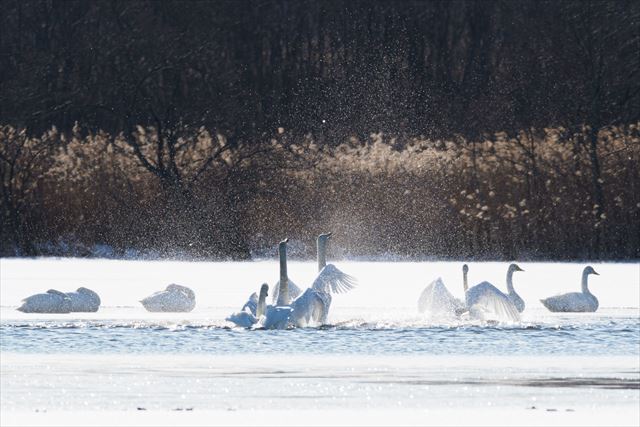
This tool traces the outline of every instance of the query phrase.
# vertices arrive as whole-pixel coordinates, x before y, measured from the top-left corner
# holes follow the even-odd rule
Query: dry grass
[[[53,129],[40,138],[28,138],[25,131],[5,126],[0,131],[4,191],[19,193],[21,228],[12,223],[12,207],[3,199],[3,229],[18,232],[1,234],[4,255],[27,243],[34,252],[52,251],[47,243],[64,241],[88,247],[98,243],[113,246],[119,255],[132,248],[170,255],[182,252],[209,257],[236,255],[229,246],[267,252],[284,235],[304,243],[300,251],[313,254],[313,235],[325,230],[333,230],[335,256],[411,256],[497,258],[639,258],[640,238],[640,130],[638,124],[604,129],[599,133],[598,150],[605,201],[604,214],[598,216],[593,197],[592,163],[586,146],[587,128],[574,132],[561,128],[523,131],[516,135],[497,134],[482,141],[450,140],[398,140],[374,133],[365,141],[352,140],[334,147],[318,146],[310,139],[292,142],[284,131],[258,150],[241,147],[227,152],[195,182],[188,200],[174,198],[138,161],[122,135],[82,134],[78,129],[65,136]],[[224,144],[224,138],[200,128],[178,142],[184,146],[176,163],[185,181],[193,177],[209,153]],[[139,129],[135,136],[150,157],[159,141],[153,129]],[[8,173],[14,156],[17,174]]]

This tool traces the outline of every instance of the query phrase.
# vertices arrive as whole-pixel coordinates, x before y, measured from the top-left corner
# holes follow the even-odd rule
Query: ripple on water
[[[316,328],[309,328],[280,331],[247,330],[229,327],[229,323],[201,321],[188,322],[136,320],[91,320],[3,321],[0,327],[1,351],[16,352],[64,353],[71,349],[76,352],[95,354],[110,353],[146,353],[150,352],[226,354],[241,353],[280,353],[390,354],[461,355],[639,355],[640,323],[635,316],[570,323],[525,323],[505,325],[484,325],[476,323],[454,323],[429,325],[412,322],[369,322],[358,318]]]

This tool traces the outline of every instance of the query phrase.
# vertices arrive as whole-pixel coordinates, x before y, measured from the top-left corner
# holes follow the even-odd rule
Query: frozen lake
[[[302,411],[306,416],[292,419],[304,424],[359,422],[363,424],[461,424],[477,422],[514,424],[638,424],[640,420],[640,265],[636,263],[591,264],[601,276],[590,276],[590,288],[601,303],[597,313],[559,314],[547,312],[538,299],[580,289],[581,263],[518,263],[527,271],[514,275],[514,286],[527,304],[520,324],[494,325],[426,318],[417,313],[417,300],[424,286],[440,276],[454,296],[462,297],[461,263],[437,262],[336,262],[337,267],[360,280],[357,289],[334,297],[328,326],[285,331],[249,331],[232,327],[223,318],[240,307],[263,282],[273,283],[279,274],[276,261],[233,263],[40,259],[1,259],[0,264],[1,424],[100,423],[102,418],[72,416],[81,413],[125,411],[122,424],[260,423],[246,416],[259,412],[266,423],[283,424],[282,414]],[[83,285],[99,292],[103,305],[97,313],[49,314],[25,314],[14,310],[22,298],[52,288],[67,292]],[[173,282],[191,287],[197,295],[196,309],[191,313],[172,314],[147,313],[137,301]],[[504,291],[507,263],[470,263],[470,285],[487,279]],[[289,262],[289,278],[304,288],[315,278],[315,262]],[[340,411],[341,417],[331,418],[326,410]],[[378,410],[394,416],[372,415]],[[450,410],[459,415],[453,418],[447,415]]]

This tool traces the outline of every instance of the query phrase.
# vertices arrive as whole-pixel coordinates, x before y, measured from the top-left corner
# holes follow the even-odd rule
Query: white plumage
[[[484,281],[468,290],[465,294],[465,300],[467,308],[471,317],[482,321],[515,322],[520,320],[519,312],[507,295],[506,295],[489,282]]]
[[[525,271],[516,264],[510,264],[508,269],[506,283],[507,283],[508,297],[520,313],[524,311],[525,303],[523,299],[517,294],[513,285],[513,273],[519,271]]]
[[[80,287],[74,292],[68,292],[67,295],[71,301],[71,305],[70,312],[95,312],[99,309],[101,302],[99,295],[95,292],[85,287]]]
[[[26,313],[69,313],[71,310],[71,300],[67,294],[50,288],[46,293],[32,295],[22,300],[22,305],[16,310]]]
[[[439,316],[450,317],[454,316],[461,311],[464,311],[465,307],[464,303],[460,300],[456,298],[448,291],[441,278],[437,278],[426,287],[422,292],[418,301],[418,309],[419,313],[424,313],[433,316]]]
[[[588,289],[588,274],[600,275],[590,266],[588,266],[583,270],[582,277],[582,292],[576,292],[568,293],[551,297],[541,300],[542,304],[548,309],[553,312],[594,312],[599,308],[599,303],[596,297]]]
[[[187,287],[175,284],[169,284],[165,290],[157,292],[147,297],[140,301],[143,306],[150,312],[188,312],[193,310],[195,306],[195,293]]]

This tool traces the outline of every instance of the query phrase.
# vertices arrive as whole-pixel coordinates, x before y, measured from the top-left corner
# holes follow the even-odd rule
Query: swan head
[[[512,263],[509,267],[509,272],[525,271],[516,264],[514,263]]]
[[[190,288],[183,286],[175,284],[171,284],[167,286],[166,291],[171,292],[175,292],[180,293],[186,296],[190,299],[195,299],[195,293]]]
[[[288,238],[286,238],[281,241],[280,241],[278,246],[280,250],[284,248],[286,248],[286,246],[288,242]]]
[[[469,268],[467,264],[465,264],[462,266],[462,270],[464,274],[467,274],[469,270]]]
[[[583,272],[583,274],[587,275],[589,274],[600,275],[590,266],[586,266]]]
[[[96,297],[97,295],[97,293],[85,287],[78,287],[76,291],[77,293],[82,294],[87,296]]]
[[[327,232],[329,233],[325,233],[318,235],[317,240],[320,242],[324,242],[328,241],[332,234],[332,232]]]

